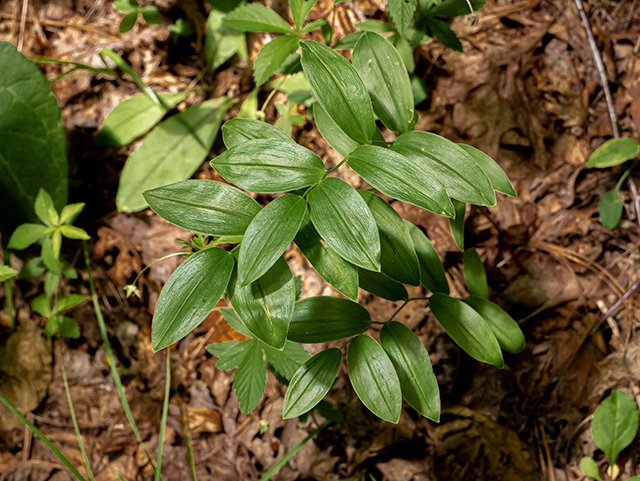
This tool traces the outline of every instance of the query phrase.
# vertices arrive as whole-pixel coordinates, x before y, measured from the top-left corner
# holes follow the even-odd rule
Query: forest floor
[[[607,462],[592,440],[588,422],[598,403],[614,389],[624,390],[640,401],[640,298],[634,290],[640,277],[640,220],[628,182],[623,184],[624,218],[616,230],[605,229],[598,217],[598,201],[618,180],[622,168],[586,169],[586,160],[593,150],[614,134],[588,37],[573,0],[490,0],[474,26],[461,17],[451,24],[465,47],[461,54],[434,42],[415,48],[416,72],[429,86],[428,99],[420,104],[417,128],[483,149],[505,169],[519,197],[500,196],[496,207],[473,207],[466,217],[466,245],[478,249],[487,269],[491,298],[518,320],[527,340],[523,353],[506,356],[504,370],[475,362],[454,344],[431,315],[425,302],[412,302],[398,317],[425,342],[441,389],[444,416],[434,424],[407,407],[397,426],[378,420],[356,401],[346,409],[344,422],[329,425],[279,472],[277,479],[332,481],[352,477],[364,470],[376,480],[537,480],[570,481],[583,479],[578,463],[584,455]],[[129,153],[139,145],[113,149],[99,145],[94,137],[108,112],[120,101],[138,92],[131,79],[78,73],[51,85],[60,106],[69,144],[70,202],[88,203],[78,223],[89,232],[99,298],[133,412],[148,451],[157,449],[165,376],[165,351],[153,354],[150,338],[151,316],[161,287],[178,263],[175,257],[154,265],[141,279],[143,299],[125,298],[123,289],[145,265],[182,247],[177,239],[189,235],[149,211],[124,215],[114,207],[119,175]],[[43,291],[42,277],[13,282],[18,329],[10,336],[4,290],[0,299],[0,390],[10,387],[32,410],[31,419],[78,466],[83,466],[65,394],[59,358],[64,357],[77,417],[97,480],[117,480],[116,471],[129,480],[152,479],[152,470],[127,421],[110,374],[94,311],[88,301],[74,312],[82,337],[57,344],[39,336],[45,320],[32,311],[32,300]],[[20,45],[23,53],[101,65],[97,53],[106,46],[121,54],[156,92],[173,92],[198,88],[178,108],[223,95],[246,97],[252,89],[251,72],[242,61],[227,63],[213,73],[205,71],[202,36],[208,7],[193,0],[152,0],[165,17],[165,25],[137,24],[130,33],[118,34],[121,16],[108,0],[29,1],[22,25],[22,1],[11,0],[0,3],[0,38]],[[185,435],[192,436],[197,477],[201,480],[255,480],[318,425],[316,419],[282,421],[283,389],[269,373],[265,398],[250,415],[241,414],[231,386],[232,373],[215,370],[216,359],[205,351],[205,344],[236,337],[217,310],[172,351],[173,387],[164,449],[163,476],[165,480],[189,478]],[[605,63],[621,134],[640,140],[640,8],[635,0],[590,0],[584,4]],[[0,480],[72,480],[49,449],[6,412],[0,410]],[[467,295],[462,272],[462,253],[453,242],[446,219],[396,201],[396,211],[425,230],[443,259],[454,296]],[[386,19],[383,0],[354,0],[336,4],[321,0],[311,14],[317,18],[333,14],[334,38],[352,32],[354,23],[369,18]],[[303,276],[303,297],[333,292],[309,266],[295,247],[286,254],[294,274]],[[295,140],[317,152],[329,166],[339,157],[320,136],[312,121],[294,129]],[[68,254],[82,275],[61,285],[62,293],[90,293],[81,249]],[[360,300],[376,320],[386,319],[398,305],[360,292]],[[620,455],[621,480],[640,473],[640,442]],[[188,18],[198,34],[174,42],[168,29],[168,19]],[[343,370],[330,399],[342,407],[355,396]],[[253,59],[268,34],[249,34],[250,55]],[[206,162],[195,176],[211,179],[217,175]],[[266,120],[273,124],[279,115],[272,102],[266,107]],[[630,295],[611,316],[603,316],[628,290]],[[360,179],[345,169],[343,176],[358,188]],[[52,78],[61,67],[47,64],[42,70]],[[258,105],[266,101],[270,88],[259,94]],[[261,435],[259,421],[268,420],[268,429]],[[211,154],[225,149],[218,138]],[[237,116],[239,103],[224,118]],[[12,262],[17,269],[23,261],[13,255]]]

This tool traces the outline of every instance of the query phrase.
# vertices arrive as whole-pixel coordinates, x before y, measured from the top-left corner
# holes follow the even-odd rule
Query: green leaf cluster
[[[147,24],[162,24],[162,18],[156,6],[149,6],[141,7],[136,0],[116,0],[113,4],[118,11],[126,14],[121,21],[119,27],[119,33],[125,33],[131,30],[135,25],[140,14]]]

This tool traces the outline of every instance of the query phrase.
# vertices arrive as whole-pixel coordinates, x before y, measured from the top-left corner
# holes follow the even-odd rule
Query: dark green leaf
[[[321,180],[326,174],[326,169],[320,158],[309,150],[290,141],[280,140],[253,140],[242,143],[220,155],[211,161],[211,165],[228,181],[250,192],[267,193],[276,193],[298,189],[315,183]]]
[[[24,266],[20,272],[19,277],[21,279],[28,278],[44,274],[47,268],[45,267],[41,257],[35,257],[27,262]]]
[[[601,402],[595,412],[591,424],[591,428],[594,442],[607,456],[610,465],[614,465],[620,452],[628,446],[634,439],[638,429],[638,409],[633,397],[619,390],[613,390],[610,397]]]
[[[220,307],[220,312],[226,321],[235,331],[248,337],[252,337],[252,335],[248,329],[244,325],[242,321],[232,308],[224,308]]]
[[[465,251],[463,259],[464,277],[468,288],[471,295],[488,299],[488,290],[486,273],[482,262],[475,248],[470,248]]]
[[[272,201],[257,214],[248,226],[239,252],[238,263],[238,275],[242,288],[264,275],[282,255],[294,238],[298,231],[306,210],[306,200],[302,197],[291,194],[287,194]]]
[[[394,31],[393,27],[389,24],[378,20],[367,20],[365,21],[356,23],[352,26],[357,30],[360,30],[366,32],[372,32],[380,34],[389,33]]]
[[[290,53],[281,66],[276,72],[276,74],[291,75],[301,73],[302,69],[300,61],[300,53]],[[281,79],[277,79],[279,84],[281,83]],[[310,90],[309,93],[310,96]]]
[[[496,191],[503,193],[512,197],[517,197],[516,193],[512,185],[504,171],[500,167],[492,158],[483,152],[476,148],[465,144],[457,144],[474,158],[489,180]]]
[[[306,362],[294,375],[286,392],[282,412],[283,419],[287,419],[299,416],[307,412],[317,405],[324,396],[328,393],[332,386],[342,360],[342,354],[340,349],[333,348],[322,351]]]
[[[381,147],[368,145],[360,147],[351,153],[348,158],[349,166],[364,178],[368,183],[385,194],[395,198],[418,206],[439,214],[451,217],[455,214],[446,191],[430,173],[413,160],[391,150]]]
[[[191,179],[156,188],[143,193],[145,200],[158,215],[169,222],[188,231],[206,235],[223,236],[230,236],[243,235],[253,218],[261,211],[260,206],[256,201],[240,190],[221,182],[197,179]]]
[[[371,326],[371,317],[367,310],[356,302],[343,298],[328,296],[317,296],[300,300],[295,303],[293,315],[287,337],[292,341],[304,343],[323,343],[342,339],[365,332]]]
[[[599,203],[599,216],[604,226],[610,229],[615,229],[618,225],[621,219],[623,211],[623,203],[619,196],[619,189],[615,189],[604,194]]]
[[[330,403],[326,401],[322,400],[317,404],[315,408],[315,412],[324,418],[333,422],[343,422],[343,416],[341,411],[337,409]]]
[[[203,102],[173,116],[153,129],[140,146],[128,159],[121,175],[116,201],[119,210],[125,212],[142,210],[148,206],[141,192],[154,188],[187,179],[196,171],[206,157],[217,134],[223,116],[232,104],[230,99],[224,97]]]
[[[347,356],[347,363],[350,380],[358,397],[369,410],[382,419],[392,423],[397,423],[400,417],[402,401],[402,393],[400,383],[394,367],[383,348],[371,337],[360,335],[353,339],[349,345]]]
[[[380,238],[381,252],[381,269],[384,274],[401,283],[416,286],[420,286],[420,269],[412,240],[403,220],[391,206],[378,196],[368,191],[358,191],[369,207],[377,224]]]
[[[219,358],[218,362],[216,364],[216,368],[222,370],[230,370],[236,368],[244,359],[248,350],[250,350],[252,343],[248,340],[239,342],[235,340],[214,343],[208,345],[206,349],[211,354]]]
[[[42,238],[45,234],[47,227],[41,224],[22,224],[14,231],[9,240],[8,246],[10,249],[21,250],[26,248],[33,244]]]
[[[266,368],[263,357],[263,352],[260,344],[255,338],[246,342],[251,344],[243,361],[239,364],[234,376],[233,386],[239,403],[240,410],[244,413],[250,413],[258,404],[263,396],[266,385]]]
[[[150,25],[155,24],[162,24],[162,19],[158,10],[156,6],[146,6],[142,8],[142,14],[144,19],[146,23]]]
[[[332,249],[328,246],[322,243],[321,238],[315,229],[307,211],[299,231],[294,240],[296,244],[311,264],[322,277],[336,289],[351,299],[357,300],[358,290],[358,277],[357,268],[342,258]]]
[[[412,74],[411,79],[411,83],[413,94],[414,104],[417,105],[425,101],[428,97],[428,87],[422,79],[416,75]]]
[[[471,12],[467,0],[446,0],[436,6],[428,12],[430,16],[442,18],[453,18],[453,17],[469,15]],[[477,12],[483,8],[486,4],[486,0],[471,0],[471,4],[474,12]]]
[[[291,380],[297,370],[311,358],[306,349],[295,342],[287,341],[282,351],[273,348],[263,343],[262,346],[268,363],[281,375],[287,380]]]
[[[621,164],[638,156],[640,144],[631,138],[623,137],[616,139],[611,139],[599,147],[589,158],[587,164],[587,168],[605,168]]]
[[[303,70],[315,97],[333,120],[347,135],[360,144],[365,144],[371,142],[375,127],[372,105],[366,88],[357,73],[348,60],[330,48],[317,42],[311,41],[300,41],[302,55],[301,59]]]
[[[294,31],[286,21],[273,10],[257,3],[253,3],[238,7],[227,15],[224,20],[225,23],[236,29],[249,32],[268,32],[291,33]]]
[[[59,299],[59,300],[52,314],[57,314],[72,309],[85,300],[88,299],[88,296],[77,294],[72,294]]]
[[[57,331],[61,336],[76,339],[80,337],[80,330],[79,326],[76,321],[72,318],[64,316],[56,316],[57,320]]]
[[[346,50],[353,49],[357,43],[359,39],[364,33],[364,31],[358,31],[360,32],[355,32],[347,35],[339,39],[336,43],[332,48],[335,50]]]
[[[459,52],[463,52],[463,47],[458,37],[449,24],[437,18],[429,16],[427,19],[427,23],[433,34],[440,43],[446,47]]]
[[[397,33],[387,39],[394,45],[403,61],[405,67],[408,73],[413,74],[414,70],[413,50],[411,45],[401,34]],[[414,111],[414,118],[412,122],[413,126],[417,120],[417,112]],[[417,105],[417,101],[413,103]]]
[[[430,241],[422,231],[416,226],[405,220],[406,225],[409,230],[420,265],[421,282],[423,286],[433,293],[440,292],[448,295],[450,291],[447,279],[445,273],[444,267],[435,249]]]
[[[228,283],[234,266],[233,257],[227,252],[218,248],[209,248],[191,255],[173,272],[160,294],[157,303],[153,319],[151,332],[153,350],[157,351],[169,346],[183,338],[202,322],[213,309],[223,294]]]
[[[295,296],[295,289],[293,277],[284,257],[280,258],[266,274],[253,283],[243,288],[241,286],[235,269],[230,281],[228,291],[230,300],[233,307],[243,323],[252,334],[267,344],[277,349],[283,349],[293,311]]]
[[[34,311],[44,317],[51,317],[51,312],[50,308],[51,300],[49,296],[44,294],[36,297],[33,302],[32,307]]]
[[[455,199],[452,199],[453,204],[455,209],[455,219],[449,219],[449,224],[452,236],[456,244],[461,251],[464,251],[464,230],[465,224],[466,204]]]
[[[281,130],[263,121],[252,119],[248,119],[234,118],[224,123],[222,127],[223,140],[227,148],[230,149],[248,141],[257,140],[271,140],[286,141],[290,143],[295,143],[290,137]]]
[[[380,332],[380,342],[390,359],[398,375],[404,397],[411,406],[424,416],[438,423],[440,416],[440,396],[437,381],[433,372],[428,352],[420,340],[409,328],[398,322],[393,321],[385,324]]]
[[[392,279],[380,272],[376,272],[358,268],[359,283],[359,287],[370,293],[387,300],[394,301],[406,300],[409,298],[406,288],[400,283]]]
[[[485,298],[472,296],[464,301],[481,315],[490,327],[502,349],[509,352],[516,353],[520,352],[524,348],[525,342],[524,336],[516,321],[508,314],[497,305]]]
[[[325,19],[325,21],[321,26],[321,32],[325,43],[328,47],[331,43],[333,38],[333,28],[331,24],[327,21]]]
[[[500,368],[504,365],[499,343],[486,321],[472,308],[460,300],[441,293],[434,293],[430,298],[430,306],[432,313],[447,333],[464,351],[477,360],[491,364]]]
[[[333,177],[328,177],[323,180],[309,193],[308,198],[311,219],[321,238],[342,257],[353,264],[371,270],[379,271],[380,267],[380,244],[377,226],[369,208],[364,201],[353,188],[343,180]]]
[[[121,21],[119,25],[119,32],[124,33],[128,32],[133,29],[136,23],[138,15],[138,11],[134,11],[134,12],[127,14]]]
[[[400,33],[406,34],[413,25],[413,15],[416,9],[417,4],[417,0],[388,0],[387,10],[392,20]]]
[[[353,140],[339,128],[333,120],[322,107],[318,101],[313,104],[313,113],[318,129],[327,142],[342,156],[346,156],[354,150],[359,147],[359,144]]]
[[[300,30],[302,27],[306,18],[313,7],[317,2],[317,0],[289,0],[289,4],[291,11],[292,16],[296,29]]]
[[[253,74],[256,86],[260,86],[268,80],[283,63],[291,51],[297,49],[298,40],[298,36],[288,35],[284,35],[275,38],[261,49],[255,61]]]

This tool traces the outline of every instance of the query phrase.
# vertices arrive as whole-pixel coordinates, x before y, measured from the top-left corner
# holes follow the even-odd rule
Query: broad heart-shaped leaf
[[[365,406],[377,416],[391,423],[398,423],[401,412],[402,392],[398,376],[392,363],[385,351],[375,340],[368,336],[359,335],[352,340],[348,347],[347,362],[349,377],[356,393]]]
[[[186,97],[189,92],[184,91],[170,94],[162,93],[156,94],[166,108],[159,106],[147,95],[143,93],[137,94],[121,102],[108,114],[96,139],[102,144],[109,146],[119,146],[128,144],[154,127],[166,113]]]
[[[499,343],[486,321],[472,308],[460,300],[441,293],[434,293],[430,298],[430,309],[435,317],[453,341],[472,357],[480,361],[491,364],[500,368],[504,365]]]
[[[307,259],[320,275],[326,281],[339,291],[348,297],[357,301],[358,291],[358,276],[357,267],[351,264],[338,255],[335,251],[328,246],[322,243],[321,238],[314,227],[307,210],[305,214],[303,221],[294,241]]]
[[[317,296],[300,300],[295,303],[294,310],[287,337],[293,341],[303,343],[320,343],[329,342],[346,338],[365,332],[371,326],[371,318],[369,312],[356,302],[344,298],[328,296]]]
[[[307,16],[313,7],[317,2],[317,0],[290,0],[289,3],[294,24],[299,31],[301,29]]]
[[[463,149],[454,143],[440,136],[426,132],[412,131],[401,135],[395,140],[392,149],[417,163],[437,180],[442,183],[450,196],[460,201],[480,205],[495,205],[496,199],[493,186],[476,160]]]
[[[405,224],[407,227],[411,236],[420,266],[421,283],[426,288],[433,293],[440,292],[448,295],[450,290],[446,276],[444,267],[435,249],[430,241],[424,233],[415,225],[405,220]]]
[[[450,230],[455,243],[461,251],[465,251],[464,244],[464,231],[466,208],[466,204],[455,199],[452,200],[456,215],[452,220],[450,217],[449,222]]]
[[[381,271],[391,278],[401,283],[416,286],[420,286],[420,269],[412,240],[403,220],[391,206],[378,196],[368,191],[358,191],[369,207],[377,224],[379,232],[381,249]]]
[[[342,360],[342,354],[339,348],[331,348],[320,352],[301,366],[295,374],[286,392],[282,410],[283,419],[287,419],[299,416],[307,412],[317,405],[324,396],[328,393],[332,386]]]
[[[245,142],[253,140],[273,140],[286,141],[293,144],[296,144],[291,138],[281,130],[263,121],[252,119],[235,118],[223,123],[222,130],[223,140],[227,148],[230,149]]]
[[[154,352],[163,349],[180,340],[201,323],[213,309],[224,293],[230,278],[234,265],[233,255],[219,248],[209,248],[193,254],[176,268],[162,290],[158,299],[153,317],[151,338]]]
[[[619,196],[619,191],[617,188],[605,193],[601,199],[598,207],[600,219],[604,226],[610,229],[615,229],[618,225],[621,219],[623,211],[623,203]]]
[[[240,6],[225,16],[224,22],[234,28],[248,32],[266,32],[293,33],[293,30],[286,21],[273,10],[256,3]]]
[[[371,270],[380,271],[380,244],[377,226],[369,208],[354,188],[342,180],[334,177],[329,177],[324,179],[308,193],[310,216],[314,226],[323,240],[342,257],[353,264]]]
[[[463,259],[464,277],[468,288],[471,295],[488,299],[488,290],[486,272],[483,264],[475,248],[470,248],[465,251]]]
[[[275,38],[264,46],[258,54],[254,63],[254,71],[253,75],[257,87],[266,82],[280,67],[291,51],[297,49],[298,37],[294,35],[284,35]]]
[[[385,194],[405,202],[413,204],[439,214],[450,217],[454,217],[454,211],[446,191],[442,185],[426,170],[417,163],[404,156],[386,148],[370,145],[365,145],[358,148],[350,154],[348,158],[349,166],[374,187]]]
[[[263,193],[276,193],[293,190],[308,186],[321,180],[326,174],[326,169],[321,159],[311,151],[291,141],[269,139],[271,140],[255,140],[244,142],[226,151],[211,161],[211,165],[228,181],[250,192]]]
[[[261,210],[260,205],[248,195],[238,189],[221,182],[197,179],[191,179],[152,189],[143,193],[145,200],[158,215],[169,222],[188,231],[206,235],[223,236],[230,236],[243,235],[251,221]]]
[[[589,168],[605,168],[615,166],[637,157],[639,153],[640,143],[630,138],[624,137],[616,139],[611,139],[596,149],[589,159],[586,166]]]
[[[8,247],[12,249],[19,250],[25,249],[39,240],[44,236],[47,229],[46,225],[38,224],[30,224],[22,224],[15,229],[8,242]]]
[[[638,409],[633,397],[619,390],[614,390],[610,397],[601,402],[595,412],[591,424],[591,428],[594,442],[607,456],[610,465],[614,465],[620,452],[632,442],[638,430]]]
[[[518,353],[524,348],[525,342],[524,336],[516,321],[508,314],[497,305],[485,298],[472,296],[464,301],[483,317],[491,329],[503,350],[514,353]]]
[[[243,288],[240,284],[237,273],[235,268],[228,288],[229,297],[233,307],[243,323],[252,334],[267,344],[279,350],[284,347],[295,300],[295,289],[293,277],[284,257],[280,257],[267,273],[251,284]]]
[[[503,193],[512,197],[517,197],[516,193],[510,181],[505,173],[499,165],[488,155],[476,148],[465,144],[457,144],[465,151],[474,158],[489,180],[496,191]]]
[[[433,371],[428,353],[422,342],[409,328],[398,322],[393,321],[385,324],[380,332],[380,342],[390,359],[398,375],[404,397],[411,406],[424,416],[438,423],[440,416],[440,396],[437,381]]]
[[[0,95],[1,112],[0,117],[0,207],[0,231],[5,246],[14,228],[25,222],[36,222],[33,205],[40,188],[44,188],[52,197],[56,207],[60,209],[66,204],[68,171],[65,134],[57,101],[51,92],[50,84],[39,70],[37,65],[22,54],[9,42],[0,41]]]
[[[347,135],[360,144],[366,144],[371,142],[375,128],[373,110],[367,89],[351,64],[343,56],[326,46],[314,41],[300,41],[302,67],[313,94],[332,119]]]
[[[311,357],[304,347],[294,342],[287,341],[282,351],[273,348],[263,343],[262,345],[267,361],[272,369],[287,380],[291,380],[295,373],[304,363],[308,361]]]
[[[223,115],[233,103],[230,99],[225,97],[206,101],[177,114],[155,127],[138,148],[128,159],[121,175],[116,201],[119,210],[125,212],[143,210],[147,204],[142,194],[143,191],[187,179],[196,171],[206,157],[217,134]]]
[[[306,200],[302,197],[291,193],[277,198],[264,207],[253,219],[246,230],[240,249],[238,259],[238,275],[242,288],[264,275],[282,255],[294,238],[300,226],[306,210]]]
[[[387,40],[376,33],[367,32],[360,38],[353,51],[353,65],[363,81],[370,95],[374,111],[378,118],[391,130],[400,134],[412,130],[414,125],[414,110],[413,93],[408,73],[403,61],[396,48]],[[399,3],[405,4],[404,0],[395,0]],[[413,4],[415,9],[415,0]]]
[[[413,15],[416,9],[417,4],[417,0],[389,0],[387,6],[388,12],[396,27],[401,34],[407,34],[409,30],[413,25]]]
[[[326,141],[342,156],[346,156],[359,147],[359,144],[353,140],[341,129],[337,125],[320,104],[318,101],[313,104],[313,115],[318,129]]]
[[[390,278],[381,272],[376,272],[359,268],[358,267],[359,287],[370,293],[387,300],[394,301],[406,300],[409,298],[408,293],[404,285]]]

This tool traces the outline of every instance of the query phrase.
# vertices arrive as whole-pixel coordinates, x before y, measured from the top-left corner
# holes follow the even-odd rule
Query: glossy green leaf
[[[257,87],[261,85],[267,81],[283,63],[291,51],[297,49],[298,37],[291,35],[283,35],[274,39],[262,47],[255,60],[253,76]]]
[[[405,286],[382,273],[358,268],[359,283],[359,287],[370,293],[387,300],[394,301],[407,300],[409,297]]]
[[[260,205],[246,194],[238,189],[221,182],[197,179],[191,179],[156,188],[143,193],[144,197],[151,208],[161,217],[171,223],[188,231],[206,235],[223,236],[230,236],[243,235],[251,221],[261,210]]]
[[[295,342],[287,341],[283,350],[277,350],[263,343],[262,346],[267,361],[272,369],[287,380],[291,380],[298,369],[308,361],[311,357],[305,348]]]
[[[366,88],[361,79],[348,60],[330,48],[317,42],[311,41],[300,41],[302,54],[301,59],[303,70],[315,97],[333,120],[347,135],[360,144],[365,144],[371,142],[375,127],[372,104]]]
[[[207,26],[205,40],[205,56],[209,68],[213,71],[230,59],[236,53],[248,63],[248,55],[245,34],[241,31],[230,26],[224,23],[225,14],[214,9],[212,9],[207,21]]]
[[[330,390],[342,361],[342,352],[336,348],[331,348],[320,352],[300,367],[293,377],[285,395],[282,411],[283,419],[289,419],[302,415],[315,407]]]
[[[295,289],[293,277],[284,257],[280,257],[267,273],[259,279],[246,287],[242,288],[235,268],[228,289],[229,297],[233,307],[243,323],[252,334],[267,344],[277,349],[281,349],[284,347],[290,321],[292,316],[295,298]]]
[[[614,465],[620,452],[632,443],[638,429],[638,409],[633,397],[620,390],[613,390],[610,397],[601,402],[595,412],[591,425],[593,440],[598,447],[607,455],[610,465]]]
[[[417,4],[417,0],[388,0],[388,4],[387,6],[388,12],[393,22],[400,33],[404,35],[408,33],[409,29],[413,27],[413,15],[416,9]]]
[[[444,267],[435,249],[430,241],[420,228],[405,220],[405,224],[407,227],[411,236],[420,266],[421,283],[426,288],[433,293],[440,292],[448,295],[450,290],[446,276]]]
[[[440,414],[440,398],[439,389],[427,350],[421,341],[409,328],[398,322],[393,321],[385,324],[380,332],[380,342],[390,359],[398,375],[402,390],[403,396],[414,409],[429,419],[439,422]]]
[[[357,267],[345,260],[332,249],[323,243],[319,235],[311,222],[310,216],[307,211],[300,228],[294,240],[296,244],[310,263],[323,278],[326,281],[339,291],[354,300],[357,300],[358,292],[358,276]]]
[[[380,191],[385,194],[405,202],[413,204],[433,212],[450,217],[454,216],[454,211],[446,191],[442,185],[431,175],[415,162],[395,152],[385,148],[371,145],[366,145],[358,148],[349,155],[348,160],[349,166],[364,178],[367,182]]]
[[[413,130],[414,122],[414,111],[413,94],[408,73],[403,61],[396,48],[385,38],[375,33],[367,32],[359,40],[353,51],[353,65],[363,81],[370,95],[374,111],[378,118],[391,130],[398,133],[402,133]],[[395,0],[404,4],[404,0]],[[415,0],[412,1],[415,9]]]
[[[445,18],[453,18],[453,17],[469,15],[471,12],[469,7],[469,3],[465,0],[445,0],[429,10],[429,14],[436,17]],[[483,8],[486,4],[486,0],[470,0],[474,12],[477,12]]]
[[[451,233],[455,243],[461,251],[464,251],[464,232],[466,209],[466,204],[455,199],[452,199],[453,205],[455,209],[455,218],[449,220],[449,224]]]
[[[9,266],[2,264],[0,264],[0,282],[4,282],[13,277],[18,273],[17,271]]]
[[[482,297],[471,296],[464,301],[483,317],[491,329],[503,350],[514,353],[518,353],[524,348],[525,340],[523,333],[517,323],[512,317],[496,304]]]
[[[248,32],[268,32],[291,33],[294,31],[286,21],[273,10],[257,3],[253,3],[240,6],[228,14],[224,18],[225,23],[236,29]]]
[[[252,119],[235,118],[223,123],[222,130],[223,140],[227,148],[230,149],[248,141],[255,140],[269,140],[286,141],[290,143],[295,143],[290,137],[281,130],[263,121]]]
[[[306,200],[302,197],[292,194],[288,194],[277,198],[264,207],[254,218],[249,225],[240,248],[238,260],[238,275],[242,288],[264,275],[282,255],[294,238],[300,226],[306,210]]]
[[[347,35],[339,39],[332,48],[335,50],[346,50],[353,49],[357,43],[359,39],[364,33],[364,31],[359,31]]]
[[[430,309],[435,317],[453,341],[472,357],[480,361],[491,364],[500,368],[504,365],[499,343],[486,321],[471,307],[460,300],[441,293],[434,293],[430,298]]]
[[[601,479],[598,466],[593,459],[585,456],[580,461],[580,467],[583,472],[585,476],[592,478],[598,481],[601,481]]]
[[[359,144],[353,140],[342,130],[341,130],[320,104],[318,101],[313,104],[313,115],[318,129],[326,141],[342,156],[346,156],[354,150],[359,147]]]
[[[193,330],[208,316],[224,293],[230,278],[234,265],[234,258],[227,252],[218,248],[209,248],[191,255],[173,272],[161,292],[157,302],[153,318],[151,338],[154,352],[163,349],[180,340]]]
[[[347,360],[348,372],[353,388],[360,399],[369,410],[382,419],[392,423],[397,423],[401,414],[402,394],[400,383],[398,376],[392,363],[385,351],[378,343],[369,336],[359,335],[352,340],[348,347]]]
[[[620,222],[623,211],[623,203],[619,196],[619,189],[614,189],[614,190],[606,192],[600,200],[598,208],[601,221],[604,226],[610,229],[615,229]]]
[[[636,140],[626,137],[615,139],[610,139],[598,148],[589,158],[587,164],[587,168],[605,168],[614,166],[625,162],[638,156],[640,145]]]
[[[327,177],[308,193],[310,216],[314,226],[323,240],[342,257],[353,264],[371,270],[379,271],[380,267],[380,244],[377,226],[369,208],[354,188],[342,180],[334,177]]]
[[[71,309],[75,307],[90,297],[78,294],[71,294],[60,299],[56,305],[52,315],[60,313]]]
[[[228,181],[250,192],[265,193],[276,193],[298,189],[315,183],[321,180],[326,174],[326,169],[320,158],[309,150],[290,141],[280,140],[252,140],[240,144],[220,155],[211,161],[211,165]]]
[[[486,273],[484,266],[475,248],[470,248],[465,251],[463,259],[464,277],[468,288],[471,295],[487,299],[488,297],[488,289]]]
[[[380,238],[381,252],[381,271],[391,278],[401,283],[416,286],[420,285],[420,269],[412,240],[403,220],[391,206],[378,196],[368,191],[358,191],[369,207],[377,224]]]
[[[126,145],[147,132],[157,124],[165,114],[186,97],[189,91],[169,94],[159,92],[157,96],[163,104],[164,108],[158,105],[147,95],[143,93],[137,94],[128,99],[121,102],[108,114],[96,139],[102,144],[109,146],[117,146]]]
[[[300,30],[302,27],[306,18],[313,7],[317,2],[317,0],[289,0],[289,4],[291,11],[292,16],[296,29]]]
[[[495,205],[496,199],[492,184],[474,158],[463,149],[454,143],[440,136],[426,132],[413,131],[400,135],[395,141],[391,149],[412,160],[442,184],[450,196],[463,202],[481,205]]]
[[[497,163],[489,156],[477,148],[464,144],[457,144],[465,151],[474,158],[489,180],[496,191],[503,193],[512,197],[517,197],[516,193],[510,181],[505,173]]]
[[[371,326],[371,317],[367,310],[356,302],[344,298],[328,296],[317,296],[300,300],[295,303],[293,315],[287,337],[293,341],[303,343],[320,343],[329,342],[346,338],[365,332]]]
[[[41,224],[22,224],[14,231],[9,240],[8,246],[10,249],[21,250],[26,248],[33,244],[42,238],[45,234],[47,227]]]
[[[364,32],[372,32],[380,34],[395,32],[393,26],[388,23],[378,20],[367,20],[360,22],[356,23],[352,26],[357,30],[360,30]]]
[[[173,116],[153,129],[140,146],[128,159],[121,175],[116,200],[117,208],[122,212],[137,211],[146,208],[147,204],[142,194],[143,191],[187,179],[195,172],[207,156],[219,129],[222,117],[233,103],[230,99],[224,97],[203,102]]]

